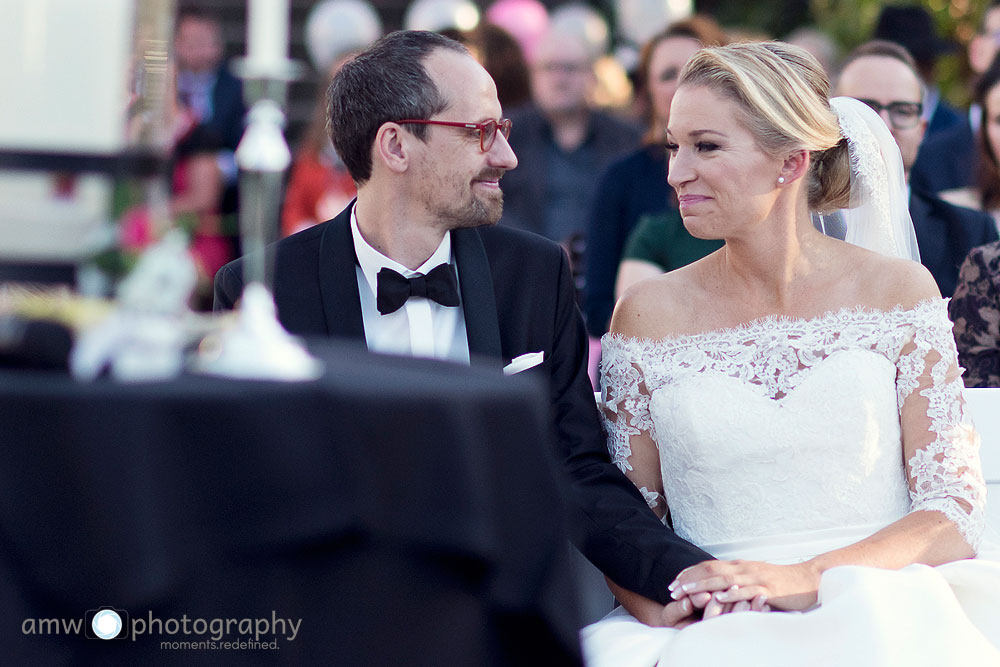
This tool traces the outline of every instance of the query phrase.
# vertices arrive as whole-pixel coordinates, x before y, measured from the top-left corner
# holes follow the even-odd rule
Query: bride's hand
[[[733,561],[707,561],[683,570],[669,587],[674,598],[678,600],[697,593],[710,592],[719,604],[734,605],[734,610],[759,607],[765,603],[774,608],[785,610],[803,610],[812,607],[817,602],[817,593],[820,581],[820,573],[808,562],[795,565],[775,565],[762,562],[737,560]]]

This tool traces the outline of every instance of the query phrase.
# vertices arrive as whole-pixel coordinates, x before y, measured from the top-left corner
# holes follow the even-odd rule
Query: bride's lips
[[[682,210],[703,202],[710,200],[712,198],[702,195],[686,194],[678,197],[679,206]]]

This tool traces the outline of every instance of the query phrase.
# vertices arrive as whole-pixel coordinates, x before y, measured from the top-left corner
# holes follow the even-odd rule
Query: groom
[[[336,218],[280,241],[276,247],[274,292],[280,321],[293,334],[331,336],[365,341],[368,350],[438,358],[466,364],[510,364],[533,366],[527,370],[548,381],[558,456],[570,479],[570,534],[582,553],[619,585],[665,603],[671,601],[667,587],[681,569],[711,557],[662,526],[633,485],[609,461],[587,372],[587,335],[575,301],[567,258],[559,246],[540,237],[497,225],[504,200],[498,183],[505,172],[517,166],[492,79],[462,45],[432,32],[405,31],[389,34],[342,68],[328,91],[331,140],[359,188],[357,200]],[[216,309],[231,308],[242,291],[240,260],[222,268],[216,278]],[[683,618],[688,608],[674,607],[670,618]]]

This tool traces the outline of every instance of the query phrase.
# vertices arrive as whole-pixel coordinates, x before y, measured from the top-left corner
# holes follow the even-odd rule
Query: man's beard
[[[452,229],[494,225],[501,219],[503,208],[503,192],[498,190],[498,196],[485,199],[476,196],[470,186],[471,201],[460,208],[443,208],[438,211],[438,217],[446,224],[447,228]],[[476,180],[485,180],[498,179],[503,175],[503,171],[490,170],[481,173]]]

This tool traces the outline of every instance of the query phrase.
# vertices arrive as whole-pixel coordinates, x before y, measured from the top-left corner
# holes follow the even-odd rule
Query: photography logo
[[[98,638],[103,640],[124,639],[128,637],[129,626],[129,618],[126,611],[107,606],[92,610],[87,610],[85,617],[85,633],[88,638]]]

